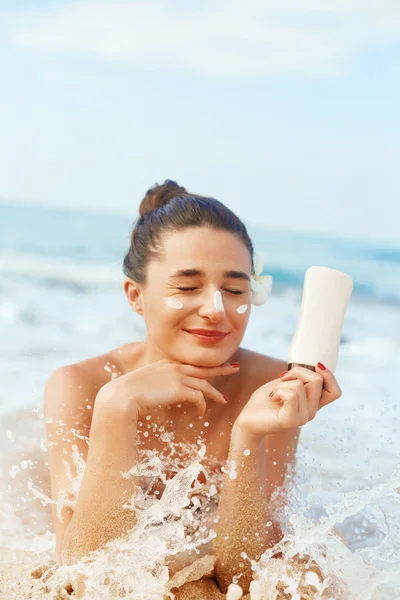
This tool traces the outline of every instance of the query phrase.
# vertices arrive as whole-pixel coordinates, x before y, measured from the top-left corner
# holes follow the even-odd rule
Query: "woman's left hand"
[[[234,423],[239,429],[252,437],[261,438],[270,433],[277,433],[282,430],[294,428],[301,426],[314,419],[317,411],[340,397],[342,393],[336,379],[331,371],[326,368],[322,369],[316,365],[315,372],[303,367],[296,366],[280,378],[266,383],[254,392]]]

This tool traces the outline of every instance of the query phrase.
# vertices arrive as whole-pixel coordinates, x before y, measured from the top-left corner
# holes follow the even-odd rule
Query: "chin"
[[[180,353],[179,361],[196,366],[203,367],[214,367],[219,366],[227,362],[237,349],[233,349],[232,351],[227,351],[227,349],[216,348],[196,349],[191,348],[190,350]]]

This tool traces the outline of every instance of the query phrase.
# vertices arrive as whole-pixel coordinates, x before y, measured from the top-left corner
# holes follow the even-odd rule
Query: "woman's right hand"
[[[158,407],[188,402],[196,405],[199,416],[204,416],[207,408],[205,397],[224,406],[227,402],[222,394],[206,380],[208,378],[231,375],[239,371],[239,363],[232,363],[235,367],[228,363],[215,367],[199,367],[191,365],[172,362],[165,360],[161,360],[140,368],[119,377],[109,382],[101,388],[97,395],[101,402],[106,403],[108,407],[121,409],[138,417]]]

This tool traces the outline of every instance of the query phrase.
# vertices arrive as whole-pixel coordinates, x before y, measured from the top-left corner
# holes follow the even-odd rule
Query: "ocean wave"
[[[116,264],[108,264],[84,263],[66,259],[46,257],[11,251],[1,251],[0,256],[0,274],[5,275],[27,277],[38,280],[51,287],[66,286],[77,291],[92,288],[116,288],[123,280],[122,269]]]
[[[96,262],[92,260],[85,261],[67,258],[46,256],[11,250],[0,250],[0,274],[12,277],[21,277],[28,278],[38,281],[43,286],[52,288],[65,287],[74,292],[81,293],[95,289],[117,289],[122,283],[124,276],[122,269],[122,261]],[[365,274],[365,269],[360,268],[359,278],[352,270],[347,269],[354,279],[353,297],[365,302],[395,305],[400,305],[400,291],[388,282],[386,276],[379,282],[375,279],[371,281]],[[290,290],[295,290],[300,293],[302,289],[306,267],[296,264],[293,268],[283,265],[270,266],[267,271],[273,278],[273,293],[278,296]]]

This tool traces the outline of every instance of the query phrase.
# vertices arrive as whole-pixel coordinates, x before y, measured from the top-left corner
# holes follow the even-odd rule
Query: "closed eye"
[[[232,294],[239,295],[244,294],[245,292],[238,290],[232,290],[226,289],[224,290]],[[196,287],[190,288],[185,288],[179,287],[177,288],[181,291],[193,291],[200,288],[194,288]]]

